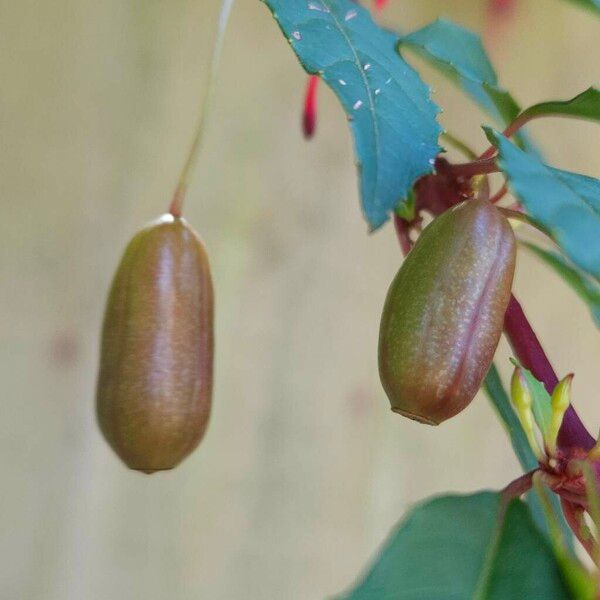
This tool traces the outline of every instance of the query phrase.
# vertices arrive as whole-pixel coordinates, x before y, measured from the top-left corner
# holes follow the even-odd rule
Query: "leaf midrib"
[[[366,90],[369,106],[369,112],[373,121],[374,131],[376,159],[375,176],[375,199],[378,199],[379,179],[380,147],[380,134],[373,97],[370,89],[369,82],[358,55],[352,43],[351,39],[346,32],[333,10],[331,5],[328,0],[320,0],[327,7],[328,13],[334,22],[336,27],[346,42],[355,60],[356,65]]]
[[[498,520],[481,569],[474,591],[473,600],[486,600],[493,567],[499,551],[502,535],[504,523],[504,517],[506,513],[506,507],[499,506]]]
[[[552,177],[557,180],[562,186],[568,190],[571,195],[580,200],[587,206],[596,217],[600,219],[600,213],[594,205],[580,192],[576,190],[566,181],[562,178],[560,173],[560,169],[552,169],[547,166],[549,165],[544,165],[545,169],[549,172]]]

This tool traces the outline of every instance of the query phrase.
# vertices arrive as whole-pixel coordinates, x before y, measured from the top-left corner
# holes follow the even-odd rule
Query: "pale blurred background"
[[[483,395],[457,418],[437,429],[420,426],[392,414],[378,381],[375,350],[380,311],[387,287],[401,260],[390,225],[370,237],[360,214],[350,138],[344,115],[332,95],[322,88],[317,139],[308,144],[301,137],[299,123],[305,76],[265,6],[255,0],[238,1],[226,39],[215,108],[185,214],[209,247],[217,295],[216,383],[212,424],[202,446],[177,470],[148,477],[125,469],[101,438],[95,422],[94,397],[99,331],[106,291],[128,237],[166,208],[195,126],[218,10],[218,0],[21,0],[0,2],[0,183],[4,213],[0,226],[1,415],[0,420],[0,599],[5,600],[238,600],[322,599],[346,588],[364,567],[390,529],[412,503],[431,494],[502,486],[520,472],[503,430]],[[486,26],[483,0],[393,0],[382,19],[405,29],[419,27],[441,14],[484,32],[501,80],[524,103],[572,96],[600,80],[599,20],[561,0],[521,0],[510,23]],[[515,287],[560,374],[576,370],[575,401],[592,433],[600,427],[600,398],[597,391],[600,340],[584,305],[552,274],[523,253]],[[596,126],[549,119],[532,128],[549,162],[600,177],[600,137]],[[481,113],[435,74],[425,71],[445,112],[443,122],[482,150]],[[508,350],[504,341],[498,353],[504,374],[508,373]]]

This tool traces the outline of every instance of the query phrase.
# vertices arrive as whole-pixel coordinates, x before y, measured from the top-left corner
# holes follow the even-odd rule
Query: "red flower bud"
[[[308,80],[306,89],[303,114],[302,122],[304,135],[306,139],[312,138],[315,132],[316,127],[317,109],[317,91],[320,78],[315,75],[311,75]]]
[[[488,0],[488,5],[489,11],[491,15],[501,17],[510,15],[514,11],[516,4],[516,0]]]

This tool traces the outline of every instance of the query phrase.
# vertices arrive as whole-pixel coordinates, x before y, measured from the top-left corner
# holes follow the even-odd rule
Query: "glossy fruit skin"
[[[379,369],[381,381],[394,411],[421,422],[436,425],[462,411],[476,395],[490,366],[502,331],[504,316],[510,297],[516,258],[516,242],[512,228],[504,216],[492,205],[486,201],[470,200],[451,208],[435,219],[423,232],[403,263],[388,292],[382,315],[379,340]]]
[[[127,247],[113,281],[106,308],[102,336],[100,369],[97,387],[97,415],[100,427],[107,441],[128,467],[148,473],[173,468],[194,450],[204,435],[210,415],[213,371],[213,290],[207,254],[199,237],[183,219],[165,215],[135,235]]]

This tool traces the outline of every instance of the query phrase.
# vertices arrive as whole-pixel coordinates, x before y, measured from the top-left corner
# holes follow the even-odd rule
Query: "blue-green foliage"
[[[430,99],[430,91],[416,72],[395,52],[396,36],[376,25],[367,10],[348,0],[265,0],[278,23],[306,71],[319,74],[337,95],[351,123],[359,172],[363,212],[371,228],[375,229],[384,223],[393,209],[406,198],[413,183],[420,176],[432,171],[434,158],[439,151],[438,138],[441,129],[436,120],[439,109]]]
[[[572,261],[579,267],[596,278],[600,278],[600,181],[594,178],[553,168],[542,163],[537,157],[522,151],[500,134],[486,127],[486,133],[489,139],[499,150],[499,164],[506,175],[512,190],[535,220],[544,227]]]
[[[518,500],[513,500],[504,511],[500,494],[491,491],[465,496],[444,496],[428,501],[411,511],[386,542],[367,573],[352,591],[337,600],[488,600],[514,600],[518,598],[533,598],[558,600],[575,598],[564,582],[559,563],[546,539],[536,528],[525,504]]]

